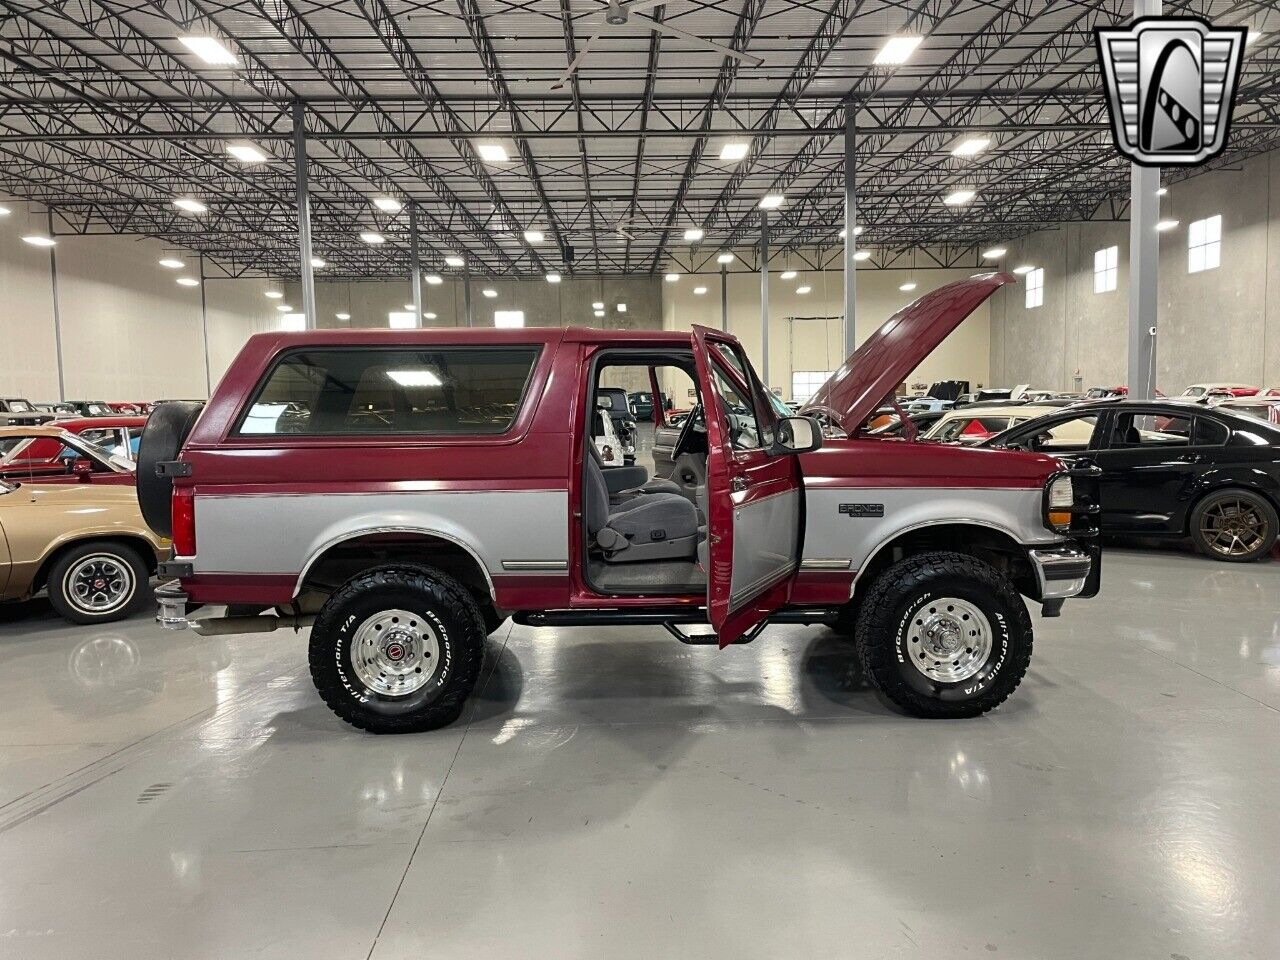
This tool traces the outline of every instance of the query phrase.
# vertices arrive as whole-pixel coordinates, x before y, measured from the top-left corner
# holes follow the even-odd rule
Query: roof
[[[112,416],[62,418],[55,421],[58,426],[72,433],[79,433],[83,430],[118,427],[140,427],[146,424],[148,417],[144,415],[120,415]]]
[[[12,437],[54,437],[62,439],[74,439],[74,436],[61,428],[50,423],[45,425],[19,426],[6,426],[0,427],[0,439]]]
[[[664,25],[733,48],[748,62],[651,29],[635,12],[626,26],[607,26],[605,4],[546,0],[464,0],[443,6],[411,0],[284,0],[253,4],[188,0],[176,3],[8,4],[0,32],[5,52],[0,194],[52,204],[59,233],[140,233],[204,256],[208,272],[294,278],[297,274],[292,105],[299,102],[308,142],[312,226],[323,277],[407,277],[410,218],[374,209],[370,199],[388,193],[416,206],[426,268],[447,274],[446,254],[465,255],[475,276],[536,276],[545,272],[659,275],[672,262],[686,269],[712,264],[720,247],[740,247],[750,268],[761,196],[776,191],[788,200],[771,218],[772,249],[811,265],[838,258],[843,212],[844,104],[856,103],[859,211],[874,266],[893,262],[920,246],[944,263],[977,266],[981,246],[1075,219],[1121,217],[1128,202],[1129,164],[1114,151],[1097,66],[1093,28],[1128,21],[1129,0],[832,0],[770,4],[760,0],[672,0],[643,10]],[[1262,33],[1246,50],[1228,150],[1208,166],[1235,164],[1278,143],[1280,36],[1266,20],[1275,0],[1164,0],[1164,15],[1200,15],[1220,25],[1249,24]],[[211,67],[196,59],[177,39],[184,32],[218,37],[238,60],[237,68]],[[886,38],[915,33],[923,40],[906,63],[890,69],[873,62]],[[225,153],[228,144],[246,141],[264,151],[270,161],[245,167]],[[977,162],[953,157],[953,147],[968,134],[991,140]],[[947,207],[939,198],[960,185],[976,186],[978,197],[965,207]],[[208,216],[183,215],[171,202],[188,195],[207,203]],[[504,145],[509,162],[482,161],[479,143]],[[729,140],[749,144],[742,161],[719,160]],[[561,87],[555,81],[597,35],[576,73]],[[376,247],[360,242],[360,230],[378,230],[388,241]],[[521,234],[530,227],[545,231],[546,243],[529,243]],[[705,240],[687,243],[683,230],[704,228]],[[1166,183],[1199,172],[1166,169]]]
[[[313,346],[357,346],[438,345],[475,346],[554,344],[562,341],[596,343],[623,343],[666,347],[691,345],[691,333],[683,331],[542,327],[508,328],[474,327],[439,327],[398,329],[332,329],[298,332],[276,332],[256,334],[249,341],[270,352]],[[117,419],[104,417],[93,420]]]

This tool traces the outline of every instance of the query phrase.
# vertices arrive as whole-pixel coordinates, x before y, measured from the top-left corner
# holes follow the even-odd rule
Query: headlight
[[[1065,532],[1070,529],[1071,519],[1070,510],[1074,503],[1074,493],[1071,478],[1065,475],[1059,475],[1052,480],[1048,487],[1046,499],[1046,523],[1052,529],[1059,532]]]

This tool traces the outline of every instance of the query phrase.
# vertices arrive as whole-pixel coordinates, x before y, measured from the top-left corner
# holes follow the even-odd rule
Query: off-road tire
[[[855,639],[857,651],[865,675],[886,698],[909,715],[928,718],[964,718],[980,716],[999,705],[1016,689],[1029,667],[1033,643],[1033,627],[1025,604],[1013,584],[992,566],[970,556],[949,552],[934,552],[908,557],[879,574],[859,607]],[[909,628],[914,617],[928,602],[942,597],[955,597],[975,605],[985,616],[992,630],[991,652],[974,675],[957,683],[942,683],[928,677],[909,662]]]
[[[1189,529],[1192,540],[1197,550],[1210,557],[1227,562],[1241,563],[1254,561],[1268,554],[1274,549],[1280,524],[1276,510],[1266,498],[1256,493],[1240,488],[1228,488],[1206,495],[1193,509],[1189,519]],[[1214,549],[1200,529],[1204,516],[1212,507],[1225,500],[1239,500],[1245,502],[1262,517],[1268,529],[1262,543],[1249,552],[1236,554],[1227,554]]]
[[[56,613],[71,623],[80,624],[101,624],[125,619],[140,608],[147,598],[150,573],[149,566],[136,549],[126,544],[102,540],[94,540],[75,544],[65,550],[50,567],[46,582],[46,588],[50,604]],[[119,604],[100,612],[93,612],[84,608],[70,595],[71,587],[67,577],[78,565],[93,557],[101,557],[107,562],[126,566],[133,583],[126,596],[122,596]]]
[[[334,713],[355,727],[374,733],[409,733],[441,728],[457,720],[480,672],[486,633],[482,614],[470,592],[454,578],[430,567],[400,564],[367,570],[348,581],[330,596],[321,609],[312,628],[309,645],[310,672],[318,693]],[[403,697],[385,697],[364,685],[351,669],[349,646],[359,625],[379,611],[398,608],[423,615],[438,637],[440,667],[425,687]]]

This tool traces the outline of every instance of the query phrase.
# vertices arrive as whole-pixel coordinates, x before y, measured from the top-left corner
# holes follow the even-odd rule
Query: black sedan
[[[1202,552],[1220,559],[1239,562],[1258,559],[1273,550],[1280,527],[1280,428],[1254,417],[1225,410],[1157,400],[1085,403],[1013,427],[985,441],[983,446],[1000,446],[1049,453],[1067,460],[1087,458],[1103,470],[1100,487],[1102,526],[1104,533],[1179,538],[1189,537]]]

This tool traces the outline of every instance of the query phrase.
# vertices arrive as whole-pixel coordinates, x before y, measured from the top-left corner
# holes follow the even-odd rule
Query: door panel
[[[735,340],[708,328],[694,326],[695,356],[704,406],[708,443],[707,474],[708,514],[708,615],[723,647],[738,640],[786,602],[798,563],[803,506],[799,468],[796,456],[771,456],[765,449],[772,441],[776,419]]]
[[[1167,411],[1126,411],[1114,413],[1107,449],[1098,452],[1094,460],[1103,471],[1100,487],[1103,529],[1109,532],[1152,533],[1181,532],[1183,514],[1204,450],[1190,445],[1191,414],[1171,416]]]

